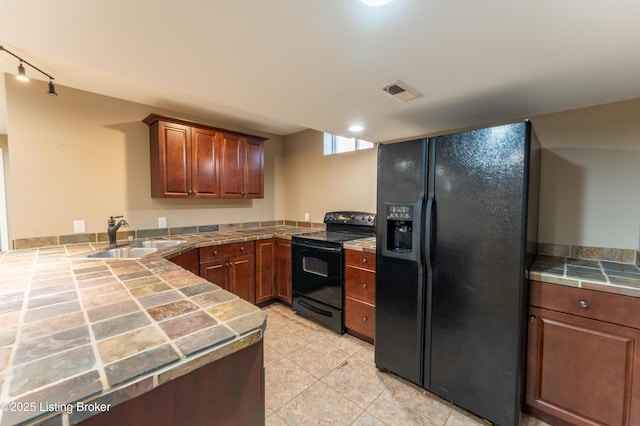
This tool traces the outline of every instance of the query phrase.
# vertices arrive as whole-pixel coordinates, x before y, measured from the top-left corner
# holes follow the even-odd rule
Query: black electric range
[[[325,213],[324,222],[327,230],[292,236],[292,267],[293,309],[299,314],[323,325],[339,333],[344,333],[344,262],[343,243],[375,235],[375,214],[371,213],[342,211]]]

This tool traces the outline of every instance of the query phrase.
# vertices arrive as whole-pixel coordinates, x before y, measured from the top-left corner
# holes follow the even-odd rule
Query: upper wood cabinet
[[[224,178],[221,183],[221,193],[223,198],[264,198],[264,193],[264,159],[263,140],[246,136],[241,136],[234,134],[220,133],[221,173]]]
[[[181,119],[151,114],[143,120],[150,128],[151,188],[152,197],[175,198],[264,198],[264,138],[228,131]]]

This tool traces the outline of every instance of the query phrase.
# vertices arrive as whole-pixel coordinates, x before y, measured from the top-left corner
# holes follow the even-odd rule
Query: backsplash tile
[[[149,229],[141,230],[136,231],[137,237],[138,238],[146,238],[161,237],[168,236],[169,234],[169,229],[167,228],[157,228],[153,229]]]
[[[179,235],[194,234],[198,232],[198,230],[197,226],[188,226],[186,227],[176,227],[170,228],[170,235]]]
[[[15,250],[21,249],[38,248],[36,247],[52,246],[59,245],[59,240],[58,236],[50,236],[46,237],[38,237],[18,239],[14,239],[14,243],[13,245]]]
[[[63,235],[59,236],[60,245],[76,244],[83,243],[89,243],[96,242],[96,234],[88,233],[83,233],[81,234],[77,234]]]
[[[639,251],[628,249],[621,249],[562,244],[538,243],[538,255],[545,255],[581,259],[587,259],[636,264],[640,267]]]
[[[219,230],[219,225],[215,224],[217,225],[202,225],[197,227],[198,231],[196,232],[201,233],[218,232]]]

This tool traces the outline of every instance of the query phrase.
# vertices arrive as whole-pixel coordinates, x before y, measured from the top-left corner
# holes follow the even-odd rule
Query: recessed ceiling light
[[[393,0],[360,0],[366,5],[372,7],[377,7],[385,5],[391,2]]]
[[[354,132],[360,132],[364,130],[364,127],[360,125],[352,125],[349,127],[349,131]]]

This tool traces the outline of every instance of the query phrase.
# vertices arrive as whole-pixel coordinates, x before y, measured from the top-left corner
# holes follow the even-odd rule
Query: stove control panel
[[[325,214],[324,221],[325,224],[345,224],[354,225],[371,226],[371,227],[375,226],[375,214],[373,213],[357,212],[343,211],[341,212],[329,212]]]

